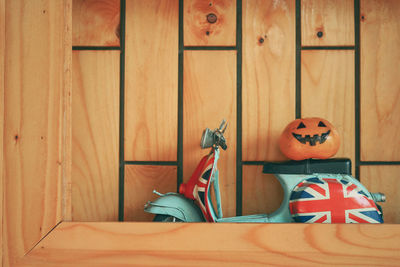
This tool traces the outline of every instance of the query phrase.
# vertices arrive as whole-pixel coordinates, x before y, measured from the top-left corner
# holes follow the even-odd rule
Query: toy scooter
[[[263,173],[271,173],[276,176],[284,190],[284,198],[280,207],[274,212],[270,214],[261,214],[223,218],[219,185],[219,174],[217,165],[220,154],[220,148],[227,150],[226,140],[223,135],[227,126],[224,120],[218,129],[212,131],[208,128],[204,130],[201,140],[201,149],[211,148],[210,153],[203,157],[188,182],[181,185],[178,193],[171,193],[161,194],[155,191],[160,197],[153,202],[148,202],[145,206],[145,211],[156,215],[153,221],[176,222],[225,222],[282,223],[298,222],[315,223],[383,223],[381,208],[375,203],[386,201],[383,193],[370,193],[358,180],[351,176],[351,161],[347,159],[309,159],[298,161],[274,162],[265,162],[263,169]],[[213,187],[215,198],[215,206],[210,195]]]

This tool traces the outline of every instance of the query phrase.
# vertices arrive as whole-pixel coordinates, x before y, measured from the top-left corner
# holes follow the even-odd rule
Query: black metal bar
[[[355,93],[355,175],[356,179],[360,180],[360,155],[361,151],[360,142],[360,122],[361,118],[360,111],[361,113],[360,106],[360,0],[354,0],[354,21],[355,29],[354,27],[355,41],[355,59],[354,57],[355,63],[355,89],[354,87]]]
[[[177,151],[177,193],[180,186],[183,181],[183,81],[184,47],[183,20],[183,0],[179,0],[179,27],[178,32],[179,30],[178,49],[178,122]]]
[[[124,111],[124,105],[125,91],[124,87],[125,83],[125,26],[126,4],[126,0],[120,0],[120,45],[121,49],[120,58],[120,114],[119,123],[120,127],[119,138],[119,181],[118,218],[119,221],[124,221],[124,183],[125,179],[124,144],[124,120],[125,116]]]
[[[301,49],[302,51],[301,42],[301,0],[296,0],[296,19],[295,17],[296,23],[296,57],[295,61],[296,67],[296,85],[295,83],[296,89],[296,94],[295,92],[296,99],[295,114],[296,118],[301,118]]]
[[[377,165],[400,165],[400,161],[360,161],[359,164],[360,166]]]
[[[124,164],[127,165],[144,165],[161,166],[177,166],[178,164],[178,162],[176,161],[125,161]]]
[[[235,50],[238,48],[235,46],[184,46],[184,50]]]
[[[242,165],[264,165],[265,162],[263,161],[244,161],[243,160]]]
[[[302,46],[301,49],[304,50],[354,50],[355,48],[355,46]]]
[[[242,190],[243,186],[242,173],[243,168],[242,165],[242,0],[237,0],[236,13],[236,38],[237,60],[237,121],[237,125],[236,160],[236,215],[238,216],[242,215],[242,204],[243,194]]]
[[[72,50],[92,50],[96,51],[109,50],[121,50],[121,47],[117,46],[72,46]]]

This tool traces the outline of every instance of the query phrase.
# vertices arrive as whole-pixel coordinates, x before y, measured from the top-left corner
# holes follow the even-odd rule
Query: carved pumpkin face
[[[340,140],[339,135],[335,127],[325,119],[313,117],[315,118],[309,118],[297,119],[292,122],[286,127],[281,135],[279,143],[280,143],[280,148],[283,154],[290,159],[295,160],[302,160],[311,158],[322,159],[326,159],[335,155],[339,148],[340,144]]]

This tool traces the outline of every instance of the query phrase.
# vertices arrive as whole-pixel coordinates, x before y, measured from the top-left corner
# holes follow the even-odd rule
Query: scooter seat
[[[340,174],[344,174],[351,175],[351,160],[347,158],[332,158],[330,159],[308,159],[300,161],[294,161],[294,160],[279,162],[265,162],[263,168],[263,173],[276,174],[306,174],[323,173]]]

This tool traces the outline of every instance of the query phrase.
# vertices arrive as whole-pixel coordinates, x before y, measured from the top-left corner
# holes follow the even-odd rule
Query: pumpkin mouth
[[[292,134],[300,143],[305,144],[308,142],[310,146],[315,146],[317,143],[318,142],[321,144],[323,144],[327,139],[330,133],[330,130],[326,131],[328,132],[323,133],[320,135],[316,134],[312,136],[306,134],[304,138],[301,134],[297,134],[293,133]]]

